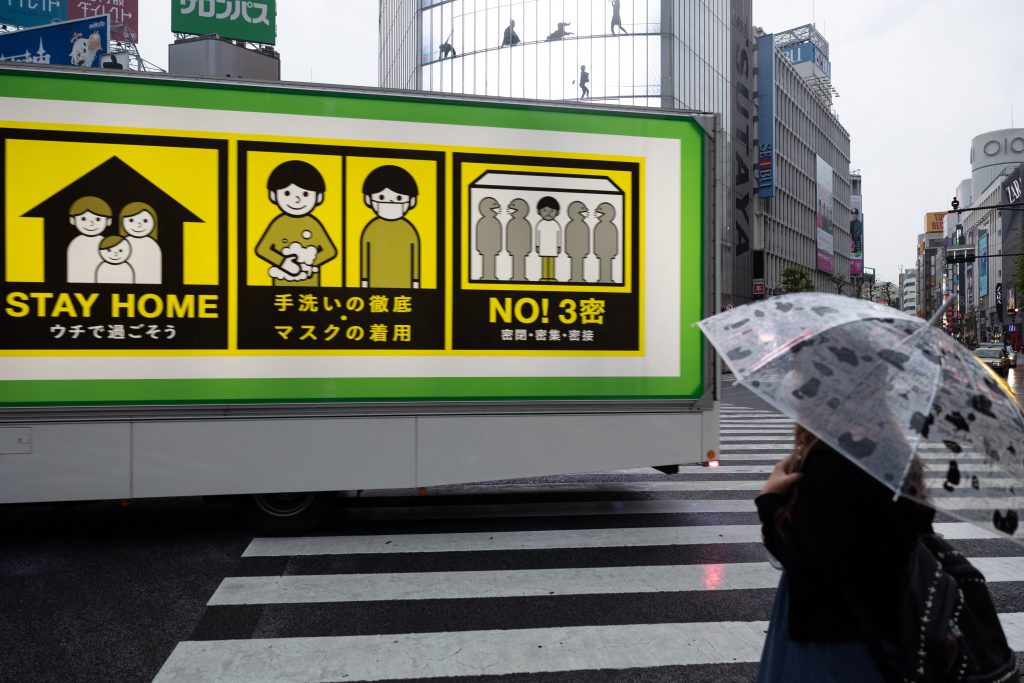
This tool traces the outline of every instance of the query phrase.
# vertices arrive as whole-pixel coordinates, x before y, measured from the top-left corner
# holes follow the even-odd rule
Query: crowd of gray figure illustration
[[[528,281],[526,266],[527,256],[535,253],[540,259],[541,268],[539,282],[557,282],[555,260],[564,252],[570,263],[569,282],[584,283],[584,260],[591,254],[597,258],[599,274],[598,283],[613,284],[612,262],[619,253],[619,229],[615,222],[616,214],[615,207],[607,202],[600,202],[593,211],[598,220],[592,231],[585,219],[590,215],[589,209],[582,201],[572,200],[565,211],[570,221],[563,228],[558,218],[562,210],[559,202],[552,196],[542,197],[535,206],[540,219],[533,225],[530,220],[530,205],[522,198],[512,199],[504,210],[510,217],[504,227],[497,216],[504,211],[496,198],[488,196],[480,200],[478,206],[480,217],[475,225],[474,246],[483,259],[482,280],[497,280],[496,265],[498,255],[504,251],[513,259],[510,281]]]
[[[516,30],[516,23],[514,19],[510,19],[510,23],[503,31],[500,47],[513,47],[520,44],[521,40]],[[612,8],[610,31],[611,35],[618,35],[616,29],[628,35],[622,24],[620,8],[620,0],[610,0]],[[586,65],[581,65],[578,78],[572,81],[573,85],[578,84],[581,91],[580,98],[589,98],[590,91],[588,87],[590,80],[590,74],[586,69]],[[575,34],[567,29],[572,22],[557,22],[557,28],[548,35],[545,41],[559,41],[568,36]],[[451,43],[453,34],[449,33],[448,37],[439,47],[439,59],[452,58],[457,57],[457,52]]]

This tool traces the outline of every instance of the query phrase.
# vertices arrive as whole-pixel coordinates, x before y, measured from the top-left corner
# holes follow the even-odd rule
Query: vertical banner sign
[[[816,241],[816,264],[817,270],[830,274],[834,272],[833,189],[833,168],[820,157],[816,156],[816,208],[815,219],[817,236]]]
[[[0,24],[5,24],[10,26],[27,27],[38,26],[64,20],[68,18],[66,3],[74,0],[0,0]]]
[[[988,294],[988,247],[989,237],[987,233],[979,237],[978,244],[978,275],[979,297],[986,297]]]
[[[693,116],[650,117],[486,103],[463,103],[301,90],[213,90],[184,81],[156,81],[138,77],[91,79],[81,104],[36,96],[84,78],[77,74],[7,76],[0,68],[0,86],[9,88],[0,122],[0,404],[16,402],[30,384],[35,400],[92,401],[381,401],[686,398],[703,395],[705,346],[693,323],[709,313],[704,218],[706,134]]]
[[[863,274],[864,255],[863,257],[864,237],[862,195],[850,195],[851,212],[850,227],[851,240],[850,263],[850,276],[859,276]]]
[[[276,43],[276,0],[171,0],[171,32],[202,35],[209,34],[216,34],[225,38],[259,43],[272,44]]]
[[[109,51],[109,33],[110,19],[108,14],[89,18],[63,22],[7,33],[0,33],[0,61],[97,68],[101,66],[100,56]]]
[[[106,14],[110,15],[111,27],[111,40],[124,42],[139,43],[139,0],[67,0],[67,19],[77,19],[88,18]]]
[[[1003,301],[1003,293],[1002,282],[995,283],[995,295],[994,297],[999,321],[1002,323],[1004,318]]]
[[[758,150],[757,177],[758,197],[769,198],[775,196],[775,171],[776,167],[775,130],[776,113],[775,108],[775,59],[774,36],[771,34],[758,37],[757,57],[758,69]]]
[[[733,190],[732,213],[732,224],[735,229],[735,258],[733,262],[731,288],[723,293],[748,300],[753,276],[753,255],[751,241],[753,226],[753,203],[755,190],[753,173],[754,163],[754,109],[753,90],[755,86],[753,44],[751,40],[752,0],[730,0],[730,39],[732,46],[731,70],[732,104],[732,123],[731,138]]]

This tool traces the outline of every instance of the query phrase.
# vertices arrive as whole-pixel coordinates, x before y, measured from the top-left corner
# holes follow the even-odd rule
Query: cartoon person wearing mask
[[[360,241],[360,283],[362,287],[379,288],[420,288],[420,240],[415,226],[405,219],[405,215],[416,206],[418,190],[415,180],[406,170],[394,165],[384,165],[370,172],[363,184],[364,202],[377,216],[364,227]]]

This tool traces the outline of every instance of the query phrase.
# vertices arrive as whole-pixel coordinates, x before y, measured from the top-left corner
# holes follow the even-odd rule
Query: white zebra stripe
[[[767,621],[754,621],[569,627],[359,636],[180,642],[155,678],[155,683],[188,682],[215,679],[223,683],[233,683],[388,680],[532,673],[759,661]]]
[[[173,683],[215,679],[223,683],[234,683],[383,680],[514,674],[605,669],[616,670],[662,666],[723,664],[759,661],[768,622],[761,621],[621,625],[325,637],[180,642],[154,679],[158,683]],[[1024,613],[999,614],[1010,645],[1016,651],[1024,650]]]
[[[209,605],[281,604],[372,601],[503,598],[603,594],[762,589],[776,588],[780,572],[767,562],[609,567],[585,567],[558,569],[464,571],[236,577],[225,578],[209,601]],[[1021,580],[1024,575],[1024,557],[983,557],[970,559],[990,583]]]

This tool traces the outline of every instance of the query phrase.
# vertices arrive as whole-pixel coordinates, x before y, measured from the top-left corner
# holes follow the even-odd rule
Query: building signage
[[[757,55],[758,73],[757,83],[758,91],[758,154],[757,179],[758,196],[762,198],[775,197],[775,180],[776,161],[775,128],[776,117],[775,104],[775,55],[773,34],[758,37]]]
[[[88,18],[105,14],[110,15],[111,27],[111,40],[138,43],[139,0],[68,0],[67,13],[67,19]]]
[[[4,24],[22,27],[38,26],[67,19],[66,2],[71,0],[0,0],[0,24]]]
[[[978,244],[978,274],[979,296],[983,297],[988,295],[988,246],[989,238],[987,233],[979,237]]]
[[[202,35],[215,34],[221,37],[258,43],[274,44],[276,40],[276,0],[172,0],[171,27],[172,32]]]
[[[1003,308],[1003,292],[1002,283],[1000,282],[995,284],[995,289],[994,300],[1000,322],[1002,322],[1004,313]]]
[[[830,274],[834,273],[833,200],[833,169],[824,159],[816,156],[816,192],[817,198],[815,219],[816,223],[816,264],[817,270]]]
[[[753,280],[752,291],[753,296],[763,296],[765,293],[765,280],[762,278],[756,278]]]
[[[863,274],[864,257],[863,253],[864,241],[864,229],[862,203],[862,196],[851,194],[850,199],[851,208],[850,231],[851,236],[850,269],[850,276],[859,276]]]
[[[810,62],[813,62],[818,70],[827,78],[831,78],[830,62],[823,52],[815,46],[813,42],[809,41],[802,42],[779,49],[794,65]]]
[[[934,233],[943,233],[944,231],[945,219],[946,213],[942,211],[938,211],[936,212],[927,212],[924,217],[925,233],[931,234]]]
[[[97,68],[101,66],[100,56],[109,51],[109,32],[110,20],[108,15],[51,24],[9,33],[0,33],[0,61]]]

